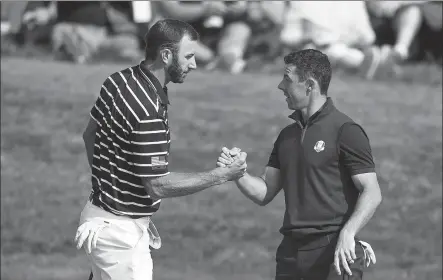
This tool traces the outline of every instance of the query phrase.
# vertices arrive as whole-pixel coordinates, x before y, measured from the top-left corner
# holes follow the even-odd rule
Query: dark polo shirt
[[[282,130],[276,141],[267,166],[280,169],[281,183],[284,191],[286,208],[283,225],[280,231],[284,235],[298,238],[311,237],[317,234],[325,234],[338,232],[353,212],[360,191],[356,187],[351,179],[352,175],[371,172],[375,172],[369,140],[363,129],[350,118],[335,108],[331,99],[329,97],[323,107],[305,122],[298,110],[290,116],[296,121]]]

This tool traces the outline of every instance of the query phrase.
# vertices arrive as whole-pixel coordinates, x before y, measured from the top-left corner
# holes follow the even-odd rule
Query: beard
[[[171,82],[176,83],[183,83],[185,76],[186,73],[185,72],[180,65],[178,61],[178,58],[176,54],[173,54],[173,58],[172,63],[167,69],[167,72],[170,77]]]

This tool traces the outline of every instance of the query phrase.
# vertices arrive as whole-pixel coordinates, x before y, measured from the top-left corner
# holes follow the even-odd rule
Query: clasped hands
[[[241,149],[235,147],[230,149],[223,147],[220,155],[217,161],[216,165],[221,168],[225,171],[228,178],[228,180],[235,180],[240,178],[246,173],[247,167],[246,159],[247,155],[245,152],[241,152]]]

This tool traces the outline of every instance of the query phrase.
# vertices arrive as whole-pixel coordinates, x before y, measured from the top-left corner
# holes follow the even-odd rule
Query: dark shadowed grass
[[[72,242],[79,214],[89,191],[89,173],[81,136],[88,119],[88,114],[103,80],[111,73],[126,66],[114,64],[87,66],[8,58],[2,58],[1,89],[1,173],[2,279],[31,279],[35,280],[64,279],[87,279],[88,267],[82,253],[75,250]],[[383,203],[361,236],[372,244],[377,254],[378,263],[368,270],[367,279],[441,279],[441,248],[442,114],[441,69],[417,68],[408,71],[433,83],[405,81],[369,82],[339,74],[333,78],[330,93],[337,106],[363,125],[370,137],[384,198]],[[274,254],[281,237],[278,232],[283,217],[284,203],[282,195],[266,207],[261,208],[246,200],[233,184],[229,183],[202,192],[193,196],[164,200],[154,219],[165,243],[160,250],[153,252],[156,280],[177,279],[241,279],[248,280],[271,279],[274,272]],[[269,74],[248,74],[233,76],[216,72],[209,74],[198,72],[191,74],[184,85],[170,85],[172,146],[171,171],[199,171],[213,168],[221,146],[238,146],[248,153],[249,172],[257,175],[262,171],[279,130],[290,122],[283,95],[275,89],[281,75]]]

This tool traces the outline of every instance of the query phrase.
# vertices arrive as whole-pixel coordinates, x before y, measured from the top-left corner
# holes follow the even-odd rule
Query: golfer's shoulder
[[[368,143],[369,139],[369,137],[362,125],[356,122],[351,119],[351,121],[345,123],[340,127],[339,140],[340,144],[346,144],[352,146],[366,144]]]
[[[107,76],[104,80],[102,84],[101,89],[106,91],[107,94],[115,98],[117,96],[127,92],[128,90],[127,86],[129,81],[130,77],[128,74],[128,68],[122,70],[114,72]]]
[[[104,82],[110,82],[115,85],[118,86],[123,86],[125,85],[125,81],[127,82],[131,75],[132,67],[126,67],[128,68],[121,69],[117,71],[113,72],[106,77]]]
[[[337,108],[331,113],[330,118],[331,119],[339,125],[347,123],[354,123],[355,121],[349,115]]]
[[[114,72],[106,78],[101,89],[106,91],[114,105],[116,105],[125,116],[129,115],[133,122],[139,122],[145,120],[152,119],[152,117],[157,116],[157,106],[158,108],[155,92],[145,83],[144,83],[138,72],[136,67],[130,67]]]
[[[330,118],[334,127],[341,133],[345,130],[352,129],[355,127],[363,129],[361,125],[351,117],[345,113],[337,109],[334,112]]]

